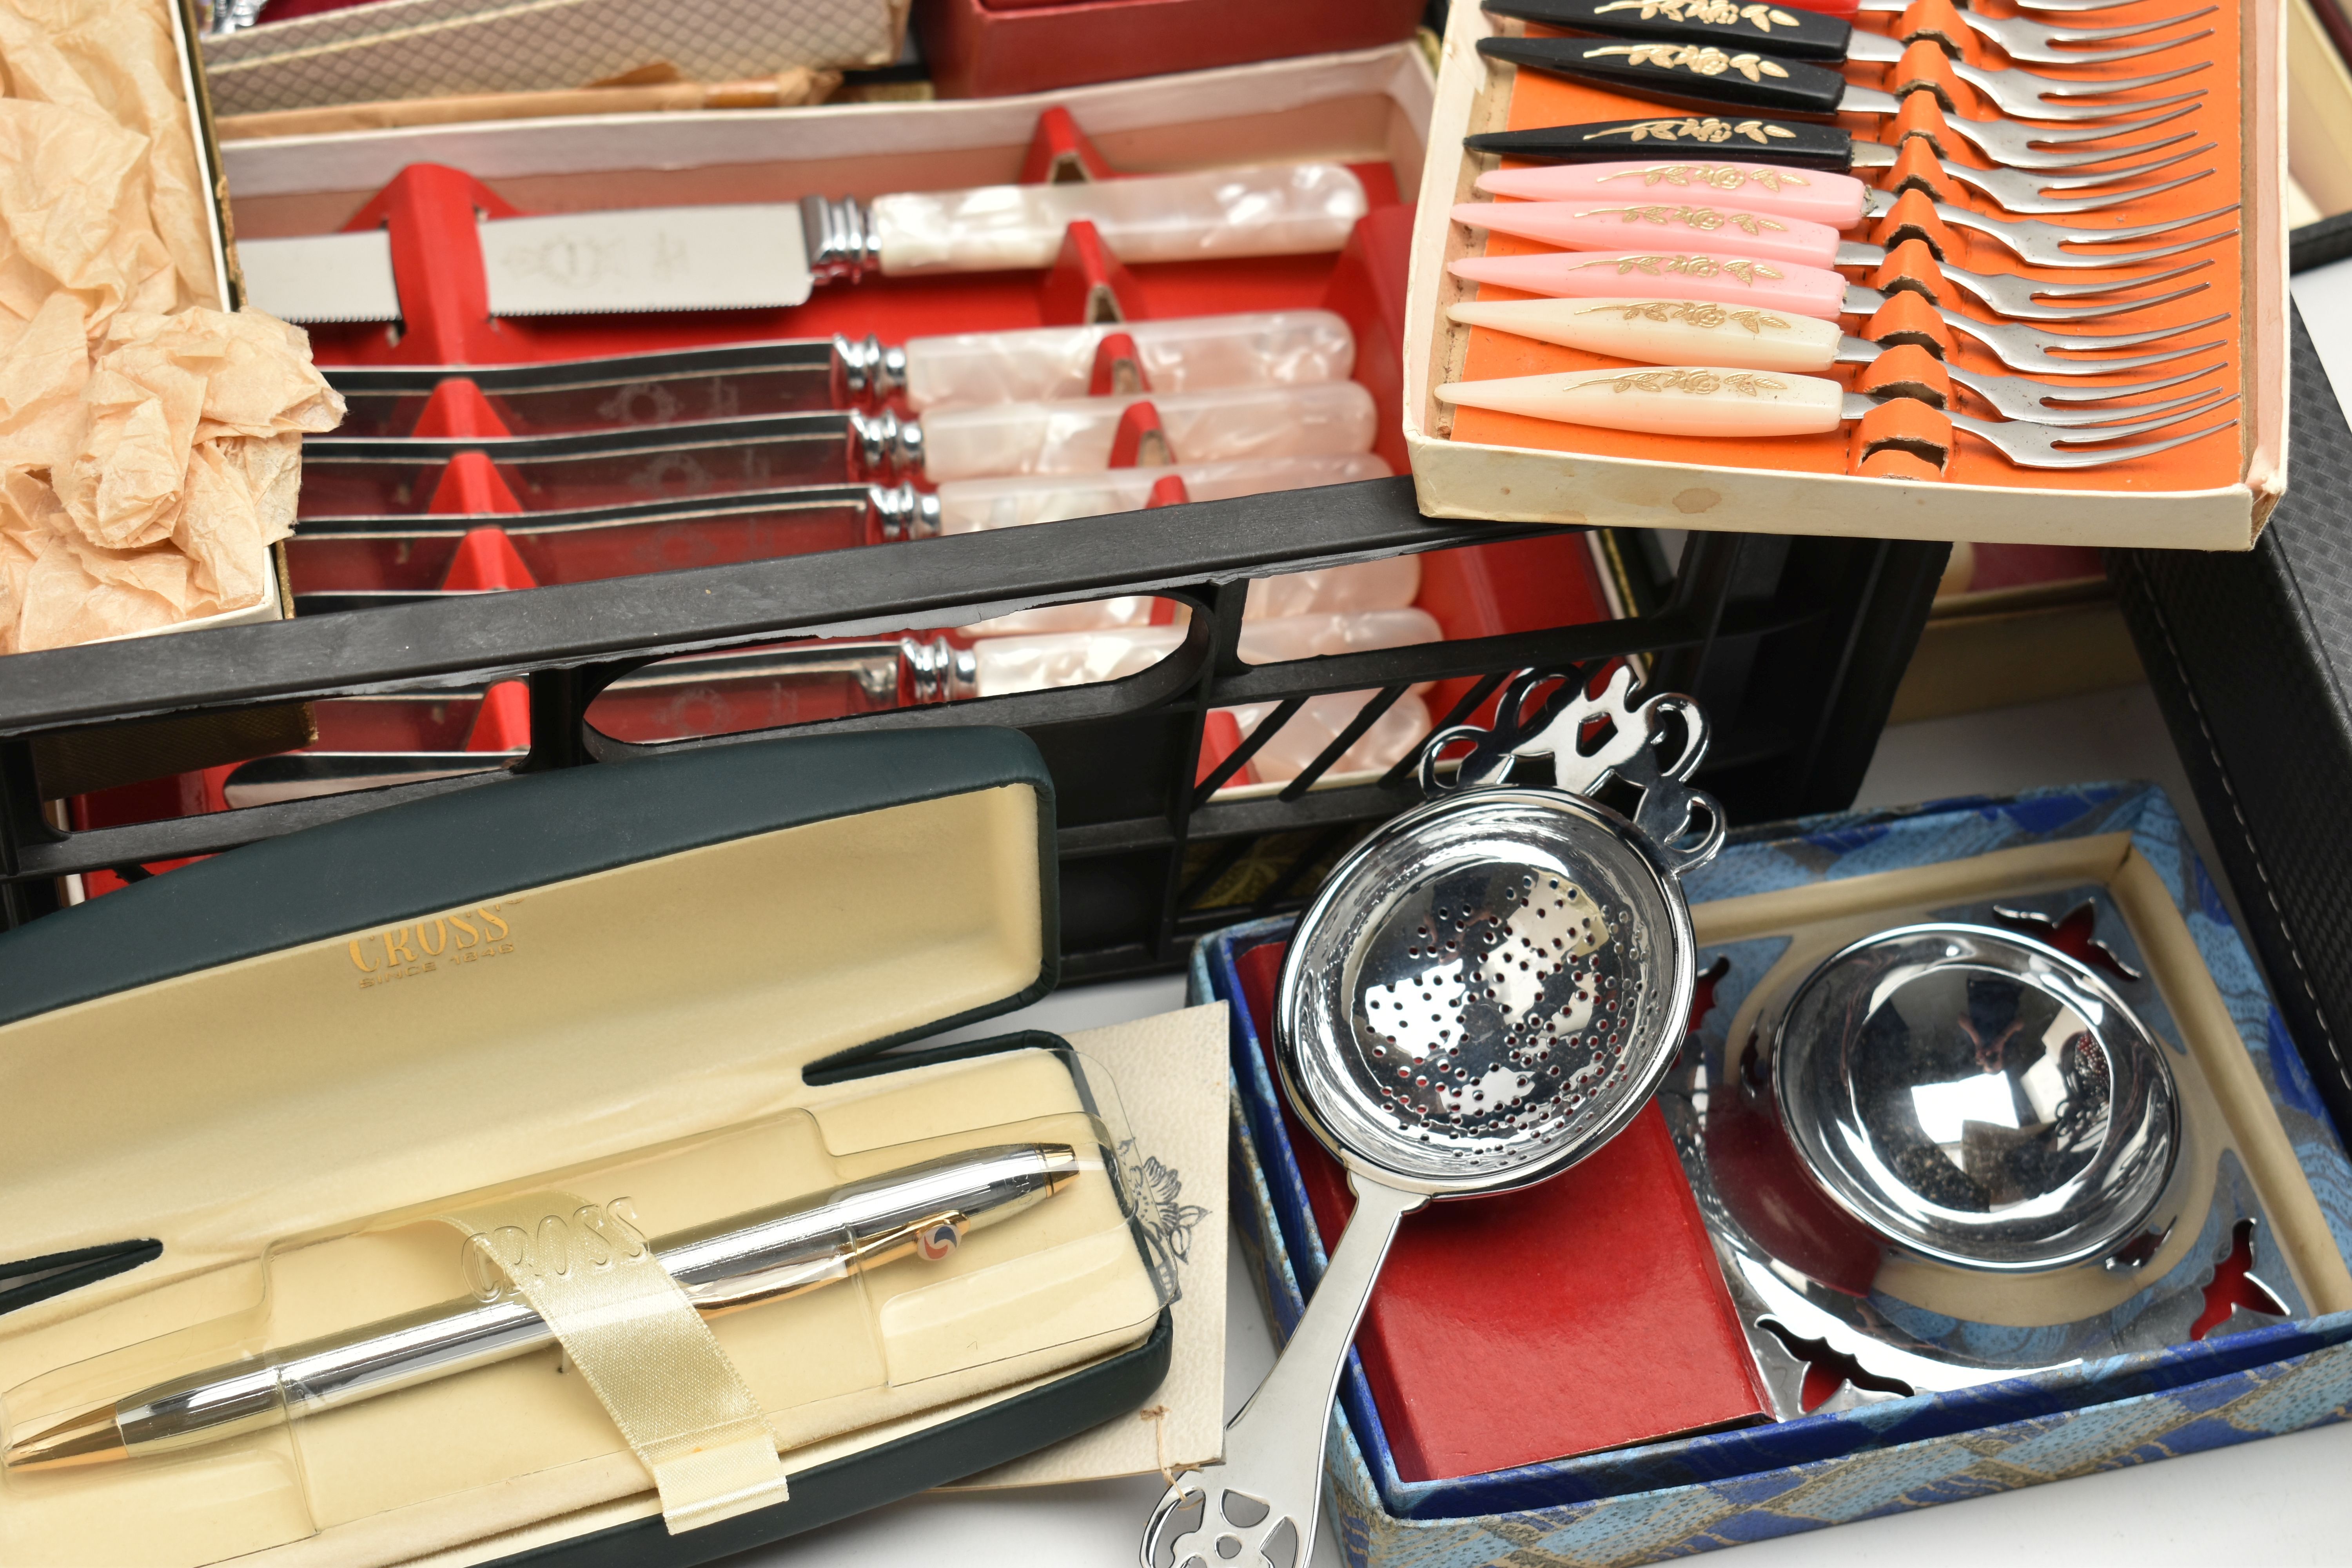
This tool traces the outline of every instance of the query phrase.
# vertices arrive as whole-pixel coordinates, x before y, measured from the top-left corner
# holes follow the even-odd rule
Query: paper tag
[[[440,1218],[469,1237],[464,1255],[468,1285],[484,1302],[519,1295],[541,1316],[656,1482],[667,1528],[673,1535],[787,1500],[788,1482],[764,1415],[683,1290],[659,1262],[623,1198],[600,1205],[562,1192],[542,1192]]]

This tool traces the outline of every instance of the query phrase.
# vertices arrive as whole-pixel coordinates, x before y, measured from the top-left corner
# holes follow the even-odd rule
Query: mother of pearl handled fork
[[[1825,120],[1850,113],[1894,117],[1901,112],[1901,100],[1892,92],[1853,85],[1835,70],[1743,49],[1734,53],[1710,42],[1612,42],[1591,37],[1486,37],[1476,46],[1485,57],[1592,85],[1672,103]],[[2116,94],[2184,76],[2205,68],[2203,62],[2158,76],[2127,79],[2064,81],[2017,72],[1989,72],[1961,61],[1946,62],[1952,75],[1978,88],[2007,115],[2059,122],[2105,121],[2201,98],[2202,90],[2168,98],[2098,105],[2062,103],[2060,99]],[[1949,114],[1948,126],[1997,163],[2021,166],[2030,160],[2011,156],[2042,136],[2039,128],[2009,121],[1975,121]]]
[[[1457,204],[1451,213],[1454,221],[1570,248],[1615,248],[1647,228],[1665,230],[1675,241],[1696,248],[1822,267],[1875,267],[1889,258],[1887,247],[1844,238],[1835,227],[1778,212],[1768,203],[1745,200],[1735,207],[1640,200],[1629,194],[1580,200]],[[2171,221],[2120,228],[2074,228],[2035,220],[1997,220],[1937,202],[1932,209],[1945,224],[1992,238],[2031,265],[2057,269],[2094,269],[2135,265],[2200,247],[2234,236],[2234,229],[2161,247],[2122,253],[2077,253],[2063,245],[2111,243],[2160,236],[2236,211],[2236,205]],[[1974,274],[1979,282],[1962,284],[1991,304],[2000,284]],[[2029,297],[2037,279],[2023,279],[2020,297]],[[1945,268],[1960,282],[1958,268]]]
[[[1795,217],[1846,229],[1885,216],[1895,207],[1898,197],[1846,174],[1820,172],[1803,175],[1772,164],[1728,163],[1714,165],[1701,185],[1707,195],[1749,212]],[[1659,165],[1653,162],[1627,161],[1487,172],[1475,184],[1479,193],[1539,203],[1626,202],[1676,195],[1675,188],[1660,192]],[[2134,229],[2076,229],[2029,220],[1999,221],[1938,200],[1931,207],[1947,226],[1984,233],[2024,256],[2023,244],[2098,243],[2145,237],[2201,220],[2193,218]],[[2060,213],[2094,211],[2122,205],[2207,178],[2215,171],[2210,166],[2177,179],[2053,205]],[[1687,175],[1678,184],[1686,191],[1692,183]],[[2184,154],[2161,163],[2179,163]]]
[[[1465,150],[1555,163],[1617,160],[1638,143],[1652,142],[1692,149],[1727,145],[1744,158],[1774,164],[1842,172],[1891,170],[1898,163],[1900,148],[1860,138],[1841,128],[1794,120],[1671,115],[1474,134],[1464,139]],[[1937,157],[1942,172],[2019,213],[2073,211],[2042,193],[2109,184],[2212,149],[2211,142],[2158,163],[2129,168],[2090,168],[2189,141],[2191,132],[2122,147],[2088,145],[2160,125],[2194,111],[2192,103],[2142,121],[2069,127],[2036,127],[2004,149],[2000,168],[1983,169]],[[1970,138],[1985,122],[1960,121],[1956,134]],[[2044,172],[2085,171],[2057,177]]]
[[[1763,5],[1669,6],[1628,0],[1484,0],[1484,11],[1560,28],[1634,39],[1768,46],[1780,58],[1826,63],[1892,63],[1900,58],[1907,41],[1854,28],[1850,22],[1800,7]],[[2087,43],[2143,36],[2211,13],[2213,6],[2201,11],[2147,24],[2100,29],[2048,28],[2022,19],[2001,21],[1962,14],[1962,20],[2002,46],[2014,58],[2046,63],[2096,65],[2152,54],[2212,36],[2212,28],[2126,48],[2072,53],[2052,47],[2060,42]],[[2027,84],[2051,79],[2014,71],[1991,73]],[[1866,8],[1905,10],[1908,0],[1879,0]]]
[[[1436,389],[1438,401],[1585,426],[1656,434],[1728,438],[1825,434],[1867,416],[1879,403],[1825,378],[1712,367],[1574,372],[1448,384]],[[2175,425],[2200,411],[2088,428],[2059,428],[2025,421],[1988,421],[1946,412],[1951,426],[1983,438],[2017,467],[2074,468],[2127,461],[2165,450],[2235,426],[2235,419],[2160,441],[2092,451],[2085,447]]]
[[[1448,309],[1451,320],[1641,363],[1821,374],[1838,364],[1868,364],[1887,351],[1878,343],[1846,334],[1838,324],[1801,316],[1675,299],[1616,298],[1460,302]],[[2055,426],[2084,426],[2156,415],[2211,403],[2221,395],[2212,390],[2164,403],[2110,409],[2096,405],[2184,384],[2223,367],[2217,364],[2154,381],[2127,384],[2054,384],[2020,377],[1992,375],[1948,362],[1941,368],[1946,379],[1979,395],[2002,417]]]
[[[1838,273],[1818,268],[1690,253],[1626,252],[1571,252],[1508,258],[1465,258],[1448,264],[1449,272],[1476,281],[1551,297],[1607,298],[1625,295],[1630,280],[1653,278],[1682,298],[1803,314],[1831,321],[1846,314],[1870,316],[1890,302],[1888,294],[1849,283]],[[2227,314],[2137,333],[2100,335],[2039,334],[2019,322],[1990,323],[1937,306],[1934,312],[1945,324],[1979,341],[2011,369],[2040,374],[2093,375],[2144,368],[2221,345],[2216,341],[2126,359],[2066,360],[2054,357],[2054,350],[2095,353],[2142,345],[2227,321]],[[2140,308],[2141,300],[2124,300],[2105,309],[2084,308],[2102,315]]]

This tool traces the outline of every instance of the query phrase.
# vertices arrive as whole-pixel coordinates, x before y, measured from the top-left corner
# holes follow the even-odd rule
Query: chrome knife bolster
[[[852,410],[847,416],[852,475],[895,473],[904,479],[918,476],[922,472],[924,454],[923,430],[919,420],[899,418],[893,411],[884,409],[871,413]]]
[[[860,342],[838,333],[833,339],[835,406],[845,407],[868,403],[878,405],[907,386],[907,360],[903,347],[883,344],[871,334]]]
[[[971,649],[958,647],[941,635],[928,640],[910,637],[902,639],[899,648],[907,668],[912,700],[919,704],[933,704],[977,696],[976,657]]]
[[[855,198],[828,199],[818,195],[806,195],[800,202],[809,276],[813,282],[854,281],[880,269],[880,238],[870,209]]]
[[[941,531],[942,516],[940,500],[935,493],[918,490],[909,483],[892,487],[873,486],[871,499],[880,536],[886,542],[937,537]]]

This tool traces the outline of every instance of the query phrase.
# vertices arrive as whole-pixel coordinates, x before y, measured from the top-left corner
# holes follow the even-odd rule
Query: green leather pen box
[[[269,1349],[300,1302],[294,1250],[323,1237],[360,1247],[392,1217],[560,1172],[583,1193],[605,1171],[702,1170],[709,1212],[748,1213],[827,1185],[809,1171],[887,1168],[890,1150],[1003,1142],[1007,1128],[1096,1124],[1114,1112],[1050,1036],[872,1060],[886,1047],[1021,1006],[1052,989],[1057,968],[1051,781],[1033,745],[1017,731],[969,728],[766,741],[507,780],[255,845],[142,883],[0,936],[0,1392],[13,1441],[40,1402],[120,1393],[121,1367],[183,1362],[208,1343]],[[0,1473],[0,1561],[32,1563],[691,1563],[715,1558],[996,1465],[1133,1408],[1160,1383],[1169,1358],[1169,1327],[1107,1173],[1101,1194],[1045,1204],[930,1272],[898,1263],[816,1295],[757,1308],[763,1335],[721,1340],[750,1386],[799,1389],[762,1403],[783,1454],[791,1500],[673,1534],[645,1472],[571,1377],[564,1426],[494,1389],[555,1387],[562,1356],[394,1394],[235,1443],[75,1470]],[[464,1420],[430,1416],[480,1378]],[[803,1149],[810,1165],[726,1152]]]

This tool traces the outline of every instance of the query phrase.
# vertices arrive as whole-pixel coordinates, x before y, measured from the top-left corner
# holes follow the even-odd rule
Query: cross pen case
[[[1057,972],[1050,780],[1031,742],[1013,731],[961,729],[748,743],[468,789],[232,852],[0,939],[0,1099],[11,1107],[0,1230],[0,1562],[35,1563],[701,1562],[998,1464],[1132,1408],[1160,1381],[1170,1352],[1162,1290],[1106,1156],[1125,1125],[1107,1074],[1050,1036],[879,1058],[892,1043],[1015,1007],[1050,989]]]

